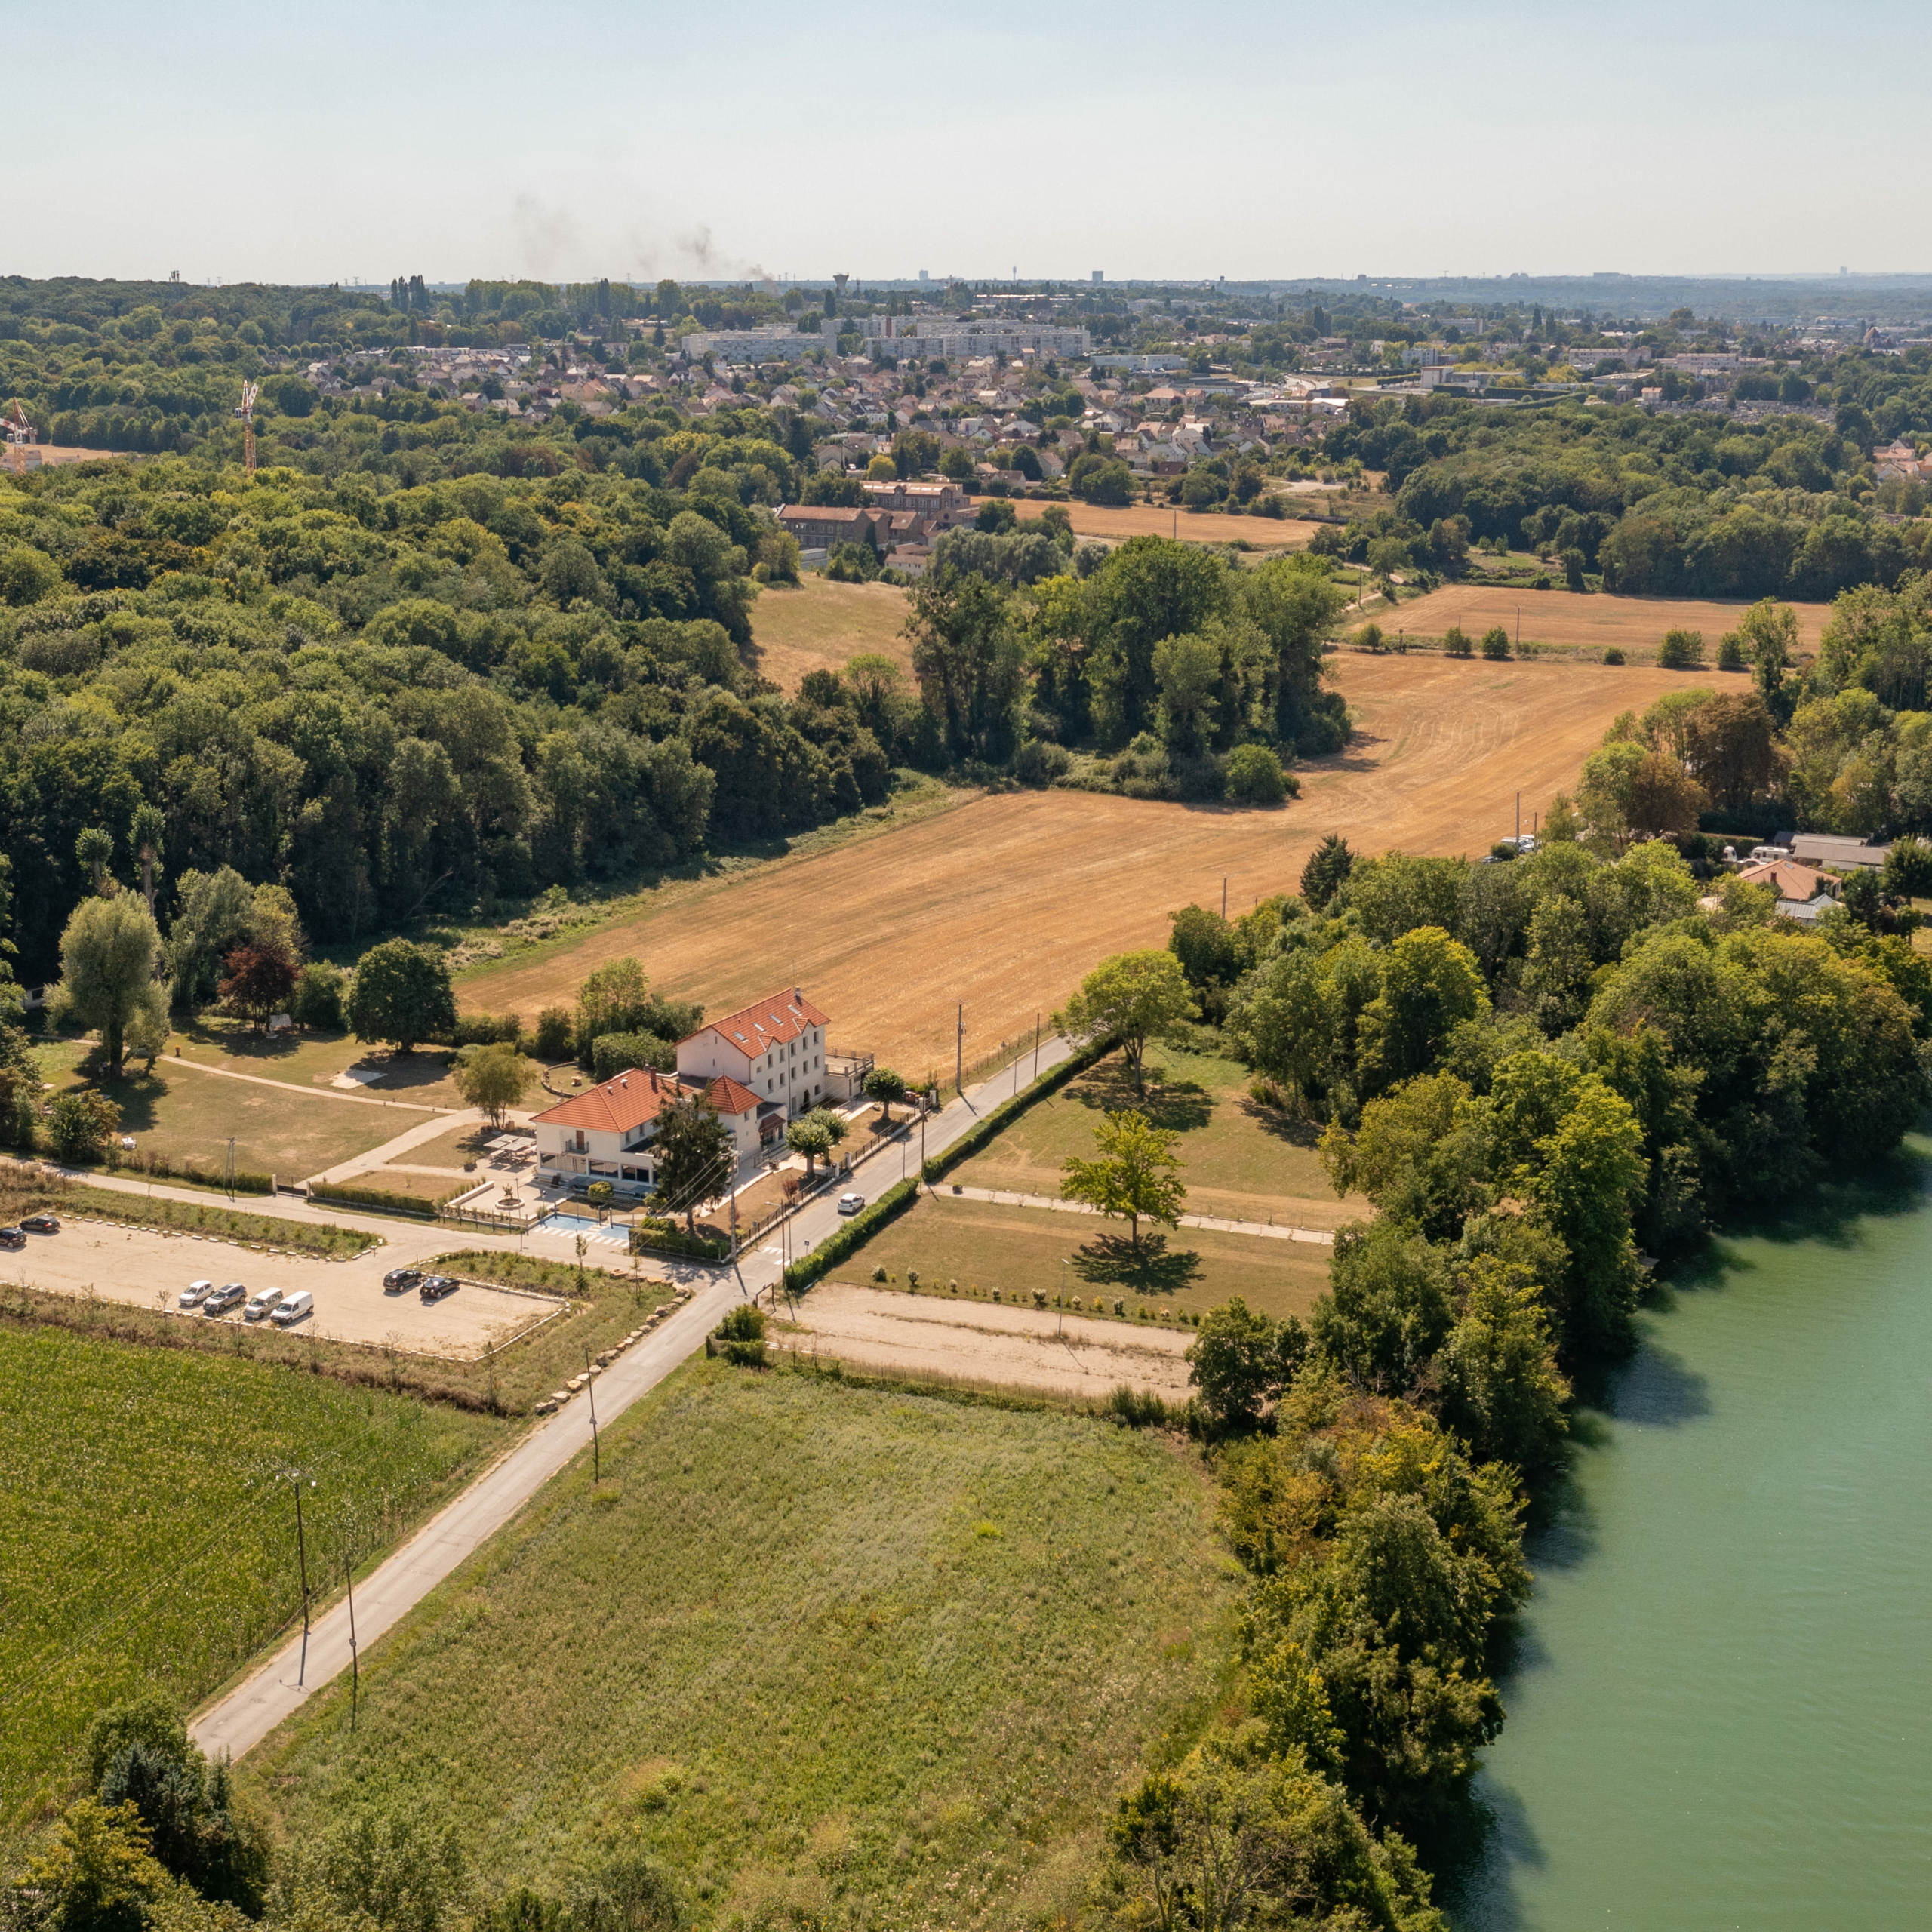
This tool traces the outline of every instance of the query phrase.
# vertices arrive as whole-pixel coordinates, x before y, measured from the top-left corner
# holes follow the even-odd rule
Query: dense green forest
[[[1360,403],[1324,443],[1325,454],[1385,471],[1395,499],[1389,532],[1454,559],[1471,543],[1491,539],[1575,556],[1572,582],[1600,576],[1603,589],[1632,594],[1826,600],[1867,583],[1893,588],[1907,571],[1924,568],[1932,543],[1932,521],[1922,515],[1924,486],[1874,488],[1869,458],[1878,421],[1903,432],[1932,424],[1932,376],[1887,358],[1883,368],[1839,368],[1841,386],[1878,405],[1846,401],[1829,423],[1795,412],[1750,423],[1706,414],[1657,415],[1634,407],[1592,407],[1578,400],[1537,410],[1502,411],[1429,395]]]

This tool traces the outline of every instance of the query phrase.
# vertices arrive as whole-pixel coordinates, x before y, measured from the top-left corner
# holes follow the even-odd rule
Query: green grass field
[[[292,1497],[282,1473],[299,1465],[313,1478],[304,1502],[312,1584],[333,1595],[348,1537],[365,1554],[384,1546],[475,1472],[508,1424],[247,1361],[87,1339],[54,1327],[23,1324],[0,1311],[0,1832],[19,1828],[55,1794],[89,1716],[100,1706],[152,1685],[189,1704],[208,1693],[300,1609]]]
[[[1221,1688],[1237,1583],[1214,1536],[1210,1480],[1195,1454],[1164,1439],[1054,1411],[983,1407],[863,1389],[802,1371],[745,1371],[697,1360],[605,1431],[601,1487],[583,1459],[364,1660],[358,1730],[349,1734],[348,1686],[334,1684],[243,1763],[242,1780],[295,1835],[372,1800],[458,1826],[490,1890],[520,1880],[552,1888],[576,1862],[632,1842],[660,1857],[698,1924],[1033,1926],[1075,1915],[1115,1795],[1150,1752],[1201,1722]]]
[[[1201,1313],[1237,1297],[1276,1317],[1306,1314],[1327,1285],[1329,1250],[1326,1246],[1192,1228],[1155,1231],[1137,1257],[1127,1247],[1124,1224],[1052,1211],[950,1198],[941,1189],[891,1223],[834,1273],[838,1280],[865,1284],[879,1266],[903,1278],[909,1268],[936,1287],[957,1279],[962,1291],[1000,1289],[1007,1299],[1041,1291],[1093,1301],[1124,1298],[1131,1318],[1137,1306],[1177,1313]]]
[[[1109,1057],[1031,1109],[990,1146],[947,1177],[969,1185],[1051,1196],[1058,1195],[1062,1162],[1071,1156],[1094,1156],[1093,1129],[1104,1111],[1139,1106],[1157,1125],[1180,1131],[1182,1177],[1189,1189],[1187,1211],[1215,1217],[1330,1229],[1373,1212],[1364,1198],[1335,1197],[1315,1151],[1312,1131],[1251,1101],[1247,1093],[1250,1073],[1232,1060],[1156,1047],[1149,1051],[1148,1094],[1139,1100],[1118,1056]]]

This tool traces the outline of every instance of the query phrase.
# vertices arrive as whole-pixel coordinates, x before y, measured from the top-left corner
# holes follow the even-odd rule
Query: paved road
[[[355,1635],[366,1649],[510,1519],[535,1492],[590,1446],[590,1404],[577,1400],[532,1430],[380,1566],[355,1591]],[[202,1750],[242,1758],[311,1695],[349,1666],[351,1659],[347,1600],[341,1600],[312,1620],[304,1667],[299,1634],[245,1680],[192,1721],[189,1731]],[[614,1420],[695,1351],[731,1305],[774,1284],[782,1268],[778,1242],[745,1255],[735,1271],[675,1269],[698,1290],[683,1309],[611,1364],[594,1385],[599,1424]],[[928,1157],[942,1152],[1014,1089],[1016,1074],[1030,1078],[1035,1056],[1030,1048],[1023,1058],[928,1121],[924,1134]],[[841,1225],[830,1193],[793,1217],[783,1246],[795,1260]],[[875,1197],[898,1178],[889,1149],[861,1168],[854,1185]],[[1042,1072],[1066,1057],[1072,1049],[1058,1037],[1040,1046],[1038,1065]],[[263,1204],[260,1211],[358,1226],[369,1222]]]

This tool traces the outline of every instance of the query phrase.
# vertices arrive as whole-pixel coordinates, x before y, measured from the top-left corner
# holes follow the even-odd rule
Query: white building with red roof
[[[785,989],[731,1014],[712,1019],[678,1044],[678,1075],[685,1081],[725,1078],[747,1088],[780,1119],[808,1112],[829,1098],[825,1050],[828,1018],[795,987]]]
[[[597,1180],[608,1180],[617,1193],[640,1194],[655,1184],[654,1142],[660,1112],[672,1102],[702,1094],[731,1131],[740,1162],[756,1155],[760,1145],[758,1096],[729,1077],[690,1081],[644,1069],[628,1069],[534,1115],[540,1184],[580,1190]]]

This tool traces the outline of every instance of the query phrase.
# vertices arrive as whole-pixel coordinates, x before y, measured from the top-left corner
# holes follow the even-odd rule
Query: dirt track
[[[465,1007],[531,1014],[572,999],[584,974],[605,959],[634,952],[663,989],[722,1011],[795,982],[832,1016],[832,1045],[868,1050],[910,1078],[954,1066],[955,1006],[964,1001],[968,1064],[1023,1035],[1106,953],[1165,943],[1168,912],[1190,902],[1219,906],[1224,875],[1230,911],[1294,885],[1306,856],[1325,832],[1339,830],[1359,850],[1474,854],[1514,829],[1514,796],[1521,789],[1524,823],[1576,774],[1612,716],[1684,685],[1684,675],[1648,668],[1343,654],[1332,660],[1359,726],[1346,752],[1303,770],[1303,795],[1281,811],[1180,806],[1058,790],[989,795],[880,838],[725,878],[537,958],[467,975],[459,991]]]
[[[1188,1396],[1189,1371],[1183,1357],[1192,1334],[1115,1321],[1039,1312],[1021,1308],[825,1282],[798,1303],[797,1331],[778,1331],[783,1345],[840,1358],[856,1366],[949,1376],[982,1383],[1037,1388],[1088,1398],[1103,1398],[1123,1383],[1179,1403]]]

